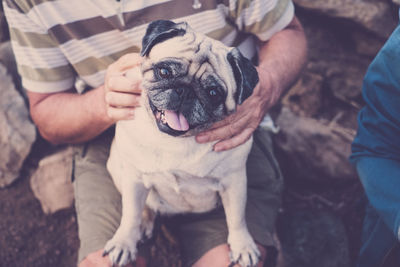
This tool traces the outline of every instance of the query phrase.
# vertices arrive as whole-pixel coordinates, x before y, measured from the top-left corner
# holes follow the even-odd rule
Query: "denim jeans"
[[[356,267],[377,267],[382,266],[384,260],[391,250],[399,241],[400,186],[400,162],[393,160],[383,158],[371,157],[361,157],[356,163],[357,170],[361,181],[365,189],[370,205],[367,206],[363,225],[362,236],[362,243]]]

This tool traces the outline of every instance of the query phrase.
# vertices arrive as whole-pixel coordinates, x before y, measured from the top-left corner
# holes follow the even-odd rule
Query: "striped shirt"
[[[140,52],[141,40],[149,22],[159,19],[168,19],[176,22],[185,21],[195,30],[222,41],[229,46],[238,46],[244,54],[250,57],[255,50],[253,38],[248,38],[249,33],[264,41],[288,25],[294,16],[294,6],[290,0],[200,0],[201,7],[195,6],[193,1],[185,0],[73,0],[3,0],[3,6],[9,26],[12,45],[24,88],[32,92],[49,93],[61,92],[73,88],[78,77],[91,87],[97,87],[103,84],[106,68],[124,54],[132,52]]]

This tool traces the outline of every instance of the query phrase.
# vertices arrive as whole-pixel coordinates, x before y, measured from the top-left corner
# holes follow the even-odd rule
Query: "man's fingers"
[[[116,121],[121,120],[126,120],[133,119],[134,117],[134,109],[132,108],[118,108],[110,106],[107,109],[107,115],[112,119]]]
[[[106,102],[109,106],[116,107],[136,107],[140,106],[140,95],[133,94],[127,93],[121,93],[110,91],[112,92],[107,92],[105,98]]]
[[[220,128],[211,129],[201,133],[196,136],[196,141],[199,143],[205,143],[223,139],[227,137],[227,135],[228,129],[232,126],[228,125],[227,126],[219,127]]]
[[[218,152],[228,150],[238,146],[246,142],[251,136],[254,130],[251,128],[245,128],[240,134],[233,136],[233,137],[219,142],[214,145],[214,151]]]
[[[114,63],[110,66],[112,71],[121,72],[123,72],[128,69],[132,68],[141,64],[143,59],[139,54],[135,53],[128,53],[130,54],[126,54],[120,58]]]
[[[210,130],[211,130],[222,127],[240,120],[245,117],[248,118],[250,117],[250,112],[248,112],[248,108],[244,106],[246,105],[244,104],[240,105],[239,105],[236,111],[237,112],[235,112],[224,119],[213,124],[209,129]]]
[[[108,78],[107,83],[107,89],[110,91],[133,93],[140,94],[141,90],[138,83],[135,83],[130,80],[124,76],[120,75],[112,76]]]
[[[213,123],[210,128],[207,129],[205,133],[219,128],[224,127],[228,125],[229,125],[232,120],[230,117],[228,117],[220,121]],[[231,115],[229,116],[234,116],[232,115]]]
[[[217,128],[213,126],[211,129],[197,135],[196,138],[197,142],[204,143],[218,140],[222,140],[227,139],[237,134],[243,130],[249,123],[248,116],[244,116],[239,118],[238,116],[234,117],[226,118],[223,123],[217,124],[221,126]]]
[[[131,53],[123,56],[108,67],[105,77],[104,90],[104,97],[106,104],[106,111],[108,116],[115,121],[121,120],[134,119],[134,109],[140,105],[140,97],[142,90],[141,86],[142,78],[139,67],[142,62],[142,57],[137,53]]]

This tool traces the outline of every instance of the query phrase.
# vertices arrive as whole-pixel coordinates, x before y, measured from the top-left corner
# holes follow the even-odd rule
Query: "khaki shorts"
[[[80,238],[79,262],[85,258],[88,254],[103,248],[105,244],[113,235],[119,225],[121,214],[121,197],[106,169],[106,163],[113,134],[110,130],[92,141],[77,149],[74,162],[74,175],[75,203],[78,221],[79,238]],[[273,236],[275,229],[275,222],[281,202],[281,195],[283,182],[280,170],[272,151],[271,132],[260,128],[254,133],[254,143],[247,163],[248,185],[248,195],[246,211],[246,216],[249,232],[258,243],[265,246],[276,246]],[[174,232],[180,244],[183,266],[190,266],[195,262],[207,251],[219,245],[227,242],[227,229],[224,211],[222,207],[207,213],[199,214],[178,215],[173,218]]]

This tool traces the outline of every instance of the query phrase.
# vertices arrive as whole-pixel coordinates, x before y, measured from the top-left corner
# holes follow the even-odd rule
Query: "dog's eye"
[[[161,78],[166,79],[171,78],[172,76],[172,71],[170,69],[163,67],[158,69],[158,74]]]
[[[218,94],[217,90],[215,88],[211,88],[210,90],[209,88],[209,93],[210,97],[216,97]]]
[[[222,99],[222,95],[220,93],[216,88],[213,87],[208,89],[208,93],[209,97],[213,104],[218,104],[220,103]]]

